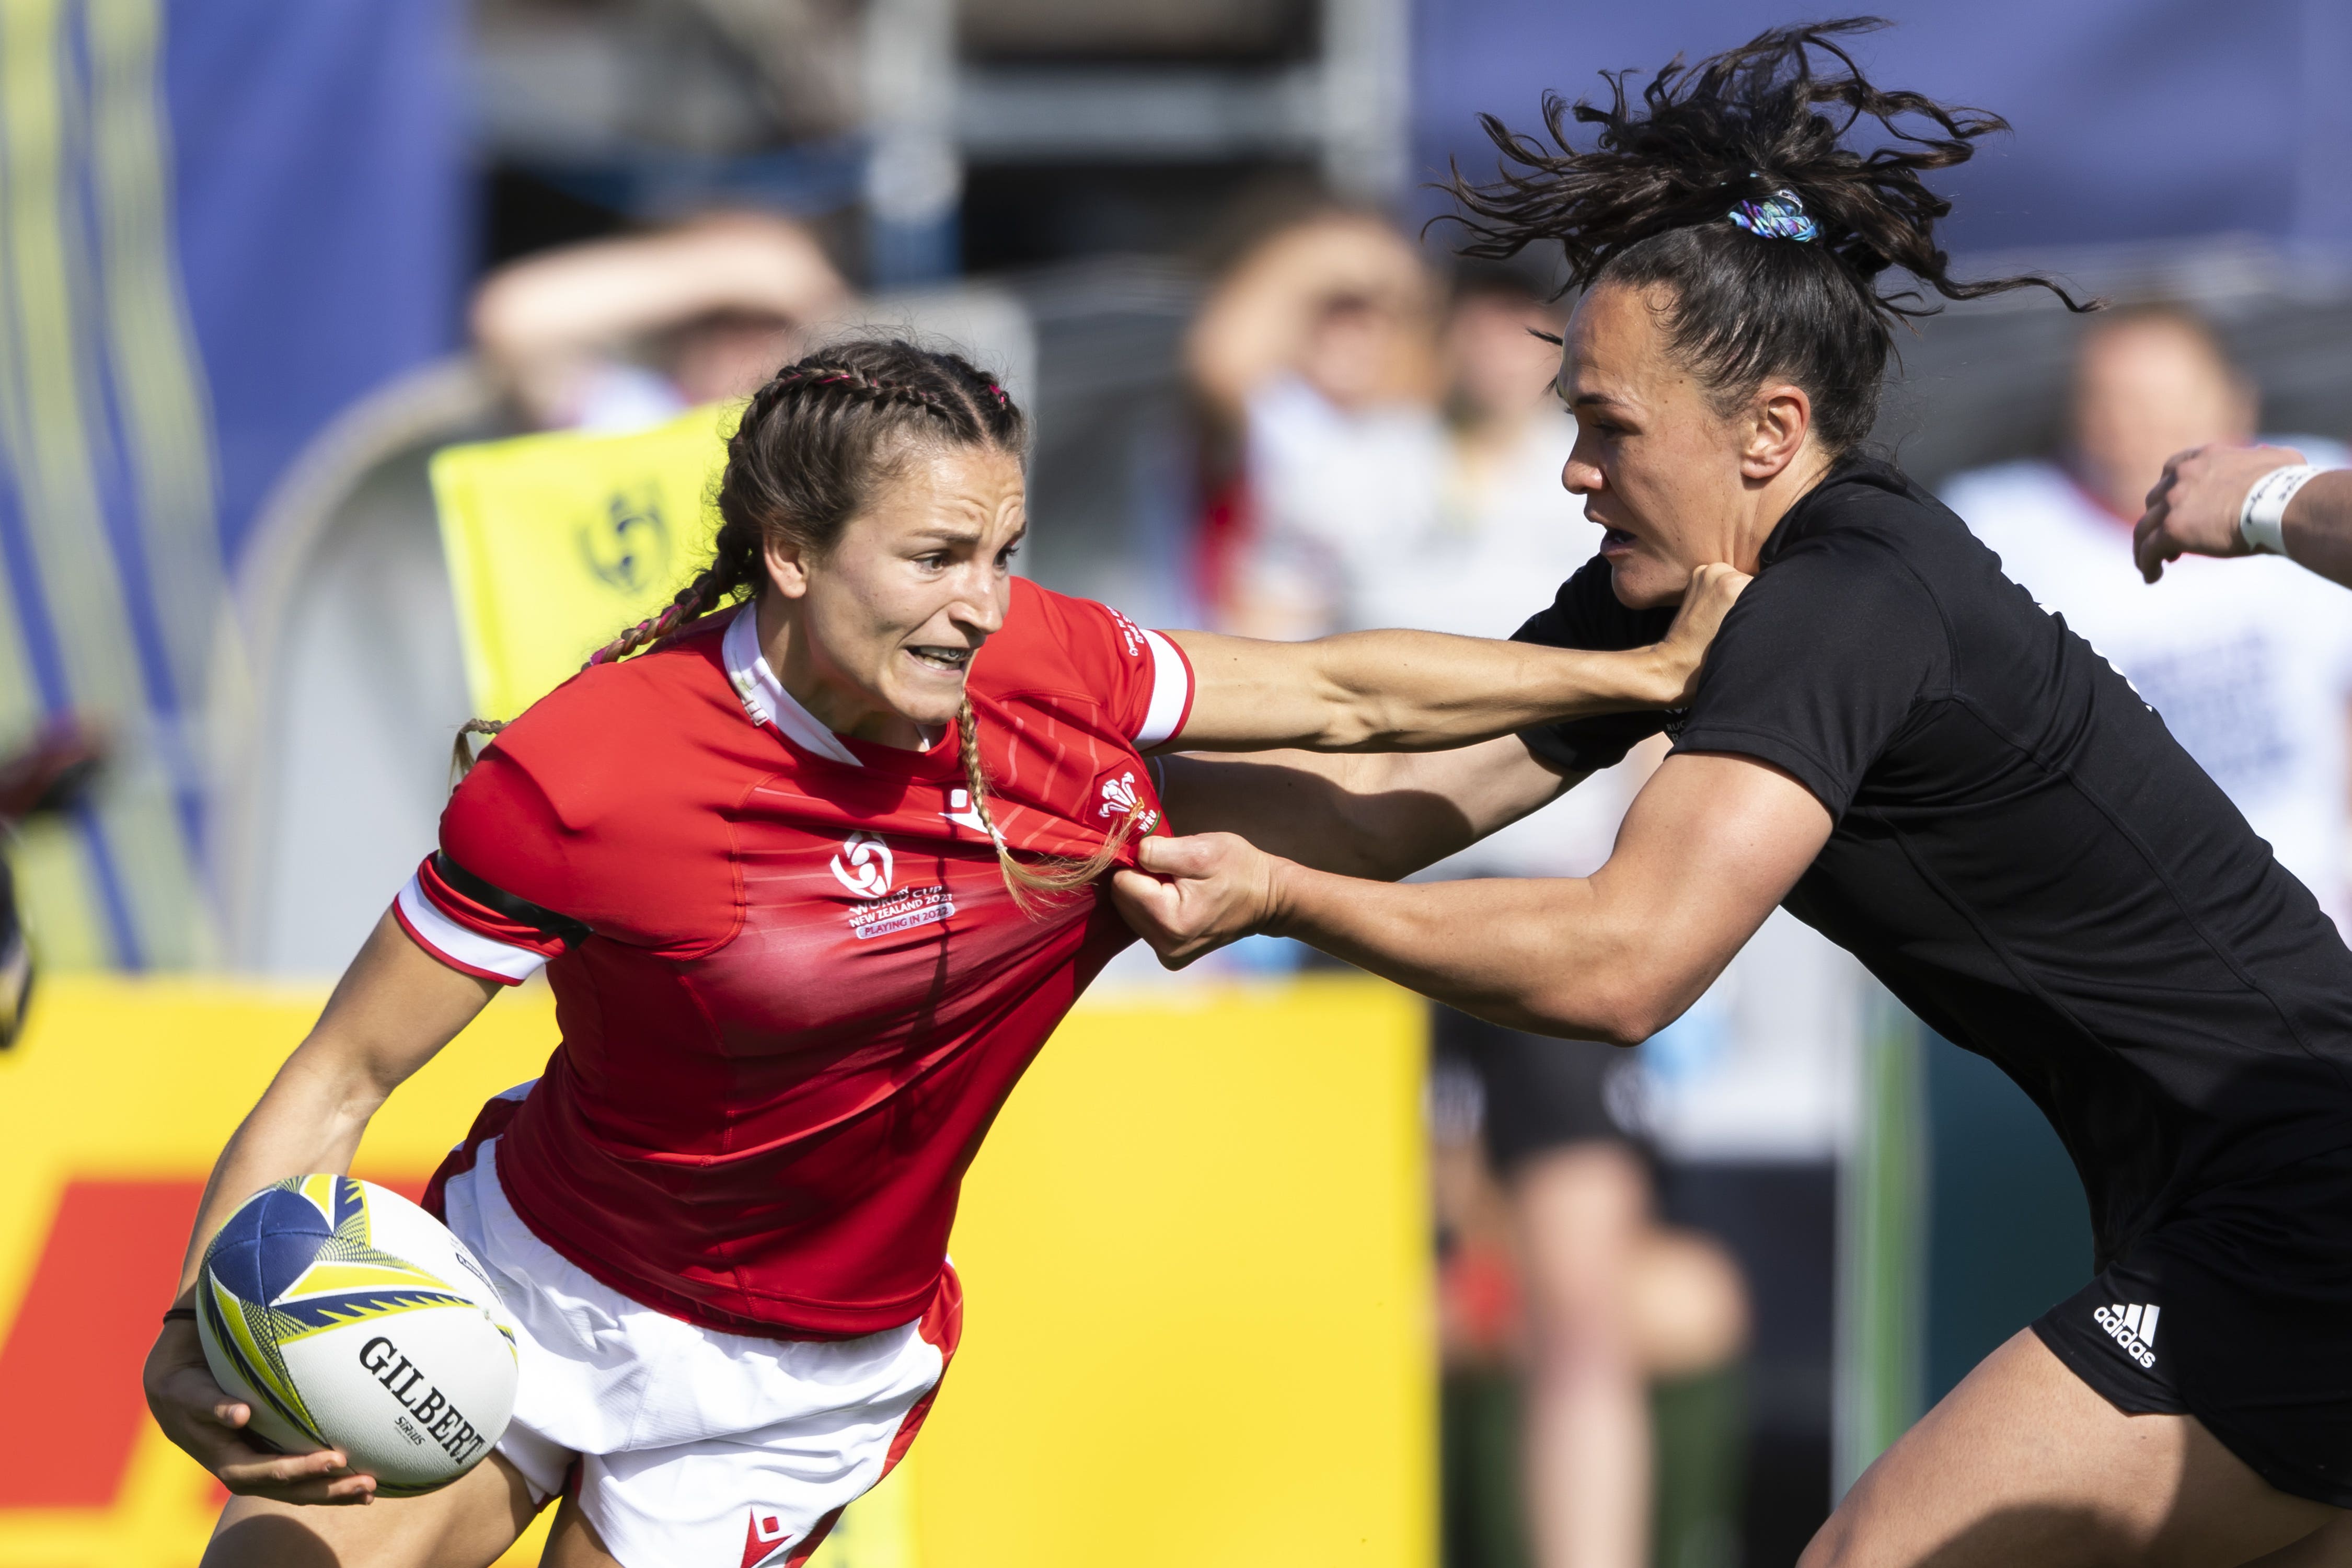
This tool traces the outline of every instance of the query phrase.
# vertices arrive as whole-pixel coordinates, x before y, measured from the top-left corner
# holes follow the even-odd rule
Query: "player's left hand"
[[[1670,708],[1686,707],[1693,699],[1705,655],[1727,613],[1752,579],[1727,564],[1711,563],[1696,567],[1668,634],[1658,646],[1669,696],[1658,705]]]
[[[1274,913],[1277,860],[1234,834],[1210,833],[1184,837],[1141,839],[1137,846],[1140,870],[1119,868],[1112,874],[1114,903],[1131,928],[1152,946],[1165,967],[1179,970],[1205,953],[1261,929]]]

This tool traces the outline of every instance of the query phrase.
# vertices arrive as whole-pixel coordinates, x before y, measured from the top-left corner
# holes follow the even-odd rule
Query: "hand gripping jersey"
[[[442,819],[441,847],[401,892],[394,911],[411,936],[457,969],[511,984],[545,964],[562,1037],[541,1079],[518,1108],[494,1101],[500,1184],[520,1218],[556,1251],[628,1298],[709,1328],[793,1336],[864,1335],[915,1319],[938,1288],[961,1179],[1005,1096],[1079,993],[1130,934],[1097,889],[1061,896],[1034,918],[1013,903],[968,791],[953,730],[925,752],[871,744],[827,731],[775,681],[745,609],[632,661],[584,670],[508,726],[456,792]],[[1139,754],[1181,731],[1192,699],[1191,671],[1173,644],[1105,608],[1016,581],[1009,620],[974,662],[970,686],[996,823],[1016,852],[1084,858],[1131,811],[1143,833],[1165,831],[1150,770]]]

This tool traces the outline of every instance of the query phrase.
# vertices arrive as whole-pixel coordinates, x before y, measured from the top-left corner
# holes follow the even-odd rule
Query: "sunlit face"
[[[1395,396],[1401,379],[1401,365],[1415,354],[1410,337],[1421,325],[1394,302],[1377,298],[1347,296],[1326,301],[1318,310],[1300,349],[1297,368],[1300,376],[1331,403],[1342,408],[1362,408]]]
[[[1586,517],[1605,530],[1600,553],[1610,563],[1615,595],[1631,608],[1654,607],[1678,602],[1696,566],[1724,562],[1752,572],[1754,542],[1743,535],[1748,517],[1742,428],[1716,412],[1699,383],[1670,353],[1654,291],[1605,284],[1586,293],[1570,321],[1556,385],[1578,425],[1577,439],[1561,478],[1567,490],[1584,498]]]
[[[814,557],[772,546],[767,559],[772,585],[792,607],[793,626],[779,679],[822,721],[839,732],[896,744],[914,743],[906,726],[933,731],[953,720],[961,703],[971,660],[1009,613],[1013,559],[1026,530],[1023,470],[1016,456],[985,447],[924,447],[912,451],[828,550]]]
[[[2092,332],[2084,345],[2075,377],[2073,416],[2074,445],[2084,481],[2118,518],[2137,518],[2168,458],[2189,447],[2213,442],[2245,444],[2254,434],[2255,412],[2253,393],[2196,331],[2177,321],[2157,319],[2123,322]]]

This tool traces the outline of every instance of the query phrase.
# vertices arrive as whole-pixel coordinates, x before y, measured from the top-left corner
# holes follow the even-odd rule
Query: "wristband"
[[[2286,555],[2283,533],[2284,512],[2293,497],[2321,470],[2314,466],[2299,465],[2273,469],[2256,480],[2242,501],[2239,520],[2239,534],[2252,552]]]

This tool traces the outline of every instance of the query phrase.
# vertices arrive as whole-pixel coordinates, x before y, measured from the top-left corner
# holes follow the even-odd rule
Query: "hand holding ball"
[[[257,1193],[230,1216],[206,1250],[194,1303],[205,1357],[220,1387],[251,1406],[249,1435],[289,1453],[337,1448],[388,1498],[422,1494],[454,1481],[486,1457],[502,1434],[512,1411],[518,1365],[511,1324],[486,1273],[458,1240],[429,1215],[393,1192],[348,1177],[320,1174],[287,1179]]]

